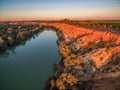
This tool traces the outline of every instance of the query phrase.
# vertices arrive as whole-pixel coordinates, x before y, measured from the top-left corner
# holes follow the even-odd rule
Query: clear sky
[[[55,20],[67,18],[72,19],[115,19],[120,20],[120,0],[0,0],[0,18],[1,22],[3,20]]]

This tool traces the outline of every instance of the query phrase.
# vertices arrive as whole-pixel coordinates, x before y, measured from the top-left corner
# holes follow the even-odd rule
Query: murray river
[[[55,64],[59,58],[59,54],[58,51],[59,49],[56,43],[57,39],[57,36],[55,32],[51,31],[45,31],[41,33],[40,33],[24,43],[18,46],[12,48],[1,55],[0,56],[0,90],[43,90],[44,87],[47,79],[48,79],[48,77],[52,76],[54,71],[53,66],[54,62]]]

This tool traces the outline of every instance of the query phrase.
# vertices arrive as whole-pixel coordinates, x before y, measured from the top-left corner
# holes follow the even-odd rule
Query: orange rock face
[[[94,64],[98,67],[100,66],[109,60],[109,59],[112,55],[116,53],[120,53],[120,34],[115,34],[110,32],[100,31],[90,29],[82,28],[66,24],[62,23],[43,23],[43,25],[47,25],[56,27],[57,28],[63,32],[64,37],[66,41],[66,43],[70,42],[72,40],[70,39],[75,40],[72,44],[71,42],[71,46],[74,46],[70,48],[75,49],[84,49],[82,48],[88,49],[89,46],[92,45],[92,48],[96,47],[97,44],[100,44],[100,41],[102,41],[104,45],[101,45],[103,46],[97,49],[87,53],[86,57],[88,57],[96,63]],[[112,47],[108,50],[105,50],[109,47]]]
[[[98,49],[94,50],[90,52],[85,56],[88,58],[89,58],[94,61],[96,66],[99,67],[103,64],[103,65],[107,63],[107,60],[108,62],[111,58],[113,54],[114,55],[120,52],[120,46],[116,46],[118,47],[113,47],[108,50],[104,49],[106,48]]]
[[[110,90],[115,90],[115,88],[119,88],[120,88],[119,86],[116,87],[116,85],[119,85],[120,81],[116,79],[120,77],[120,75],[118,74],[116,77],[116,73],[119,73],[120,73],[120,61],[119,63],[120,55],[120,33],[114,33],[106,31],[95,30],[84,28],[79,27],[66,24],[62,23],[42,23],[42,25],[50,26],[54,26],[58,32],[58,37],[60,37],[60,39],[58,41],[59,48],[60,50],[60,54],[62,57],[62,63],[63,67],[62,69],[58,69],[58,71],[62,71],[59,75],[59,73],[55,75],[59,76],[56,81],[54,85],[54,83],[52,83],[52,86],[56,86],[59,90],[67,90],[67,88],[76,88],[74,89],[76,90],[80,90],[77,88],[74,87],[76,86],[79,86],[80,83],[78,82],[84,81],[86,82],[84,87],[84,83],[81,84],[85,90],[88,90],[89,86],[92,85],[90,90],[106,90],[106,88]],[[114,86],[113,88],[109,87],[109,85]],[[116,80],[115,83],[111,83],[114,82],[111,80]],[[91,81],[95,83],[91,83],[87,81]],[[60,30],[60,35],[59,33]],[[101,79],[104,78],[106,79]],[[88,87],[87,85],[88,82]],[[62,36],[62,40],[61,38]]]

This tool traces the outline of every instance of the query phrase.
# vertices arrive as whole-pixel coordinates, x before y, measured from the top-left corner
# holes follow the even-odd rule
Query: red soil
[[[62,30],[64,37],[66,40],[66,42],[70,41],[67,39],[75,39],[81,35],[88,34],[90,35],[87,35],[76,40],[77,41],[72,44],[77,45],[78,45],[79,48],[88,47],[90,44],[91,43],[99,42],[99,40],[102,40],[103,42],[107,42],[117,47],[113,47],[106,52],[106,49],[105,48],[94,50],[93,51],[88,53],[87,56],[87,57],[92,58],[92,59],[95,63],[97,67],[98,67],[105,63],[112,55],[116,53],[120,53],[120,35],[118,34],[110,33],[112,32],[99,31],[85,28],[74,26],[62,23],[41,23],[42,25],[46,25],[53,26],[61,30]]]

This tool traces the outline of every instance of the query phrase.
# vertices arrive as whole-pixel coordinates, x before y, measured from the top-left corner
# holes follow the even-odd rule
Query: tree
[[[66,18],[62,20],[61,21],[61,22],[66,23],[70,22],[71,20]]]

